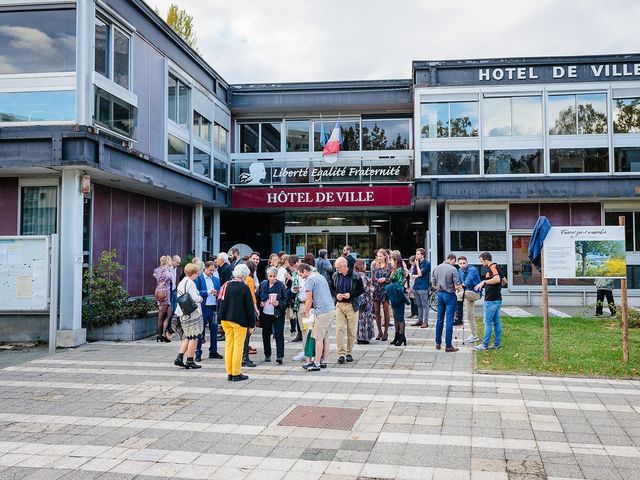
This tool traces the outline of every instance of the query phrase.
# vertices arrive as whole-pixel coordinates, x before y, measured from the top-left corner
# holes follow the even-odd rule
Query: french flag
[[[343,141],[341,131],[340,121],[338,120],[331,134],[329,139],[324,146],[323,153],[322,152],[323,157],[327,155],[337,155],[340,150],[340,146]]]

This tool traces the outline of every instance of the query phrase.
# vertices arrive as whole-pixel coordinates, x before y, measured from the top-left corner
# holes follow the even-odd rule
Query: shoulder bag
[[[180,307],[182,311],[183,315],[189,315],[194,312],[198,308],[196,303],[188,292],[186,292],[181,295],[179,295],[177,299],[177,303]],[[183,285],[186,291],[186,285],[189,280]]]

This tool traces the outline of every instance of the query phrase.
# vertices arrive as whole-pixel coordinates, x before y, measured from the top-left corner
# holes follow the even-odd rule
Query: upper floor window
[[[94,122],[114,132],[131,139],[135,139],[135,130],[137,119],[137,109],[122,100],[103,90],[95,87],[95,113]]]
[[[254,123],[242,124],[239,126],[240,130],[240,153],[277,152],[281,152],[281,139],[280,134],[282,125],[278,122],[265,122],[263,123]]]
[[[130,36],[107,20],[100,17],[96,17],[95,22],[95,71],[105,77],[110,79],[124,88],[129,89],[130,85]]]
[[[309,120],[286,120],[286,152],[309,152]]]
[[[460,102],[423,103],[421,106],[421,136],[423,139],[457,137],[478,137],[478,101],[463,101]]]
[[[362,120],[362,150],[401,150],[410,148],[410,135],[411,123],[410,119],[384,119],[380,120]]]
[[[483,131],[485,136],[493,137],[510,136],[538,136],[542,135],[542,96],[525,96],[490,98],[483,99]]]
[[[75,70],[76,62],[76,9],[41,9],[18,11],[1,11],[0,16],[0,74],[12,74],[62,72],[70,72]]]
[[[217,82],[217,87],[216,91],[217,95],[224,103],[228,103],[228,89],[225,87],[219,82]]]
[[[628,98],[626,99],[615,99],[615,105],[614,120],[613,125],[614,129],[614,133],[640,133],[640,98]]]
[[[33,123],[55,121],[73,121],[75,118],[75,91],[71,90],[66,90],[62,91],[13,92],[0,93],[0,123],[7,122],[24,122]]]
[[[228,142],[228,130],[221,125],[214,121],[213,139],[214,147],[218,148],[218,149],[226,151]]]
[[[340,151],[356,151],[360,150],[360,120],[341,120],[340,124],[343,142],[340,147]],[[328,139],[335,125],[335,120],[328,121],[326,120],[323,122],[319,121],[314,122],[314,151],[319,152],[323,151],[324,145],[321,141],[322,131],[322,125],[324,122],[325,135],[325,141]]]
[[[193,134],[210,143],[211,137],[211,121],[196,111],[194,109],[193,116]]]
[[[180,125],[188,128],[189,107],[190,89],[184,82],[173,75],[170,74],[168,81],[168,115],[169,119]]]
[[[589,94],[549,95],[548,100],[548,119],[550,135],[564,135],[607,134],[607,122],[606,93],[591,93]]]

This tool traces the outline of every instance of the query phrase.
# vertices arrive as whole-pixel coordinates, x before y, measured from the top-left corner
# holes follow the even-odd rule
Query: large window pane
[[[513,126],[513,136],[538,136],[542,135],[542,96],[524,96],[522,97],[513,97],[511,100],[512,104]]]
[[[606,94],[582,94],[577,96],[578,112],[578,134],[607,134]]]
[[[309,120],[288,120],[286,123],[286,152],[309,152]]]
[[[477,102],[450,102],[450,137],[473,137],[478,136],[478,123],[477,118],[478,106]]]
[[[178,94],[177,96],[178,83],[177,79],[171,75],[169,75],[168,82],[168,117],[175,122],[177,122],[177,114]]]
[[[479,151],[434,151],[422,152],[421,159],[421,169],[422,175],[470,175],[479,174]]]
[[[194,135],[198,136],[204,140],[208,142],[210,141],[211,123],[208,119],[196,111],[193,111],[193,131]]]
[[[113,129],[118,132],[130,136],[132,135],[134,120],[132,111],[132,107],[114,98],[113,99]]]
[[[640,133],[640,98],[631,98],[629,99],[616,99],[615,102],[614,125],[614,133]]]
[[[240,132],[240,153],[255,153],[259,152],[259,124],[255,123],[256,124],[242,124],[239,126]]]
[[[110,30],[109,26],[100,19],[96,17],[95,22],[95,71],[105,77],[109,77],[109,49],[110,41],[109,34]]]
[[[528,249],[530,242],[530,235],[514,235],[512,238],[512,266],[513,286],[524,285],[541,285],[541,274],[531,263],[528,256]]]
[[[177,123],[186,127],[188,126],[189,108],[189,89],[186,85],[181,82],[178,82],[178,111]]]
[[[21,198],[20,227],[20,235],[47,235],[56,233],[57,227],[57,186],[35,186],[33,187],[22,187]]]
[[[116,28],[114,28],[114,54],[113,81],[123,87],[127,89],[129,88],[129,37]]]
[[[506,251],[506,231],[479,231],[479,246],[478,251],[490,251],[494,252],[499,251]]]
[[[411,123],[409,119],[387,119],[383,120],[362,120],[362,150],[401,150],[409,148],[409,143]]]
[[[605,211],[605,225],[610,226],[619,226],[619,216],[625,216],[625,243],[626,251],[634,251],[634,212]]]
[[[227,175],[228,167],[227,163],[217,159],[214,159],[214,180],[218,182],[227,185]]]
[[[449,136],[449,103],[427,103],[425,104],[421,104],[421,138],[444,138]]]
[[[76,9],[50,9],[34,10],[30,9],[22,11],[1,11],[0,16],[0,74],[66,72],[75,71],[76,45]]]
[[[576,135],[576,100],[575,95],[550,95],[548,98],[548,113],[549,135]]]
[[[188,169],[189,167],[189,145],[185,142],[175,136],[168,134],[168,158],[169,162],[181,167]]]
[[[95,111],[94,122],[110,130],[123,135],[131,139],[135,139],[135,130],[137,118],[137,109],[105,91],[97,88],[95,90]]]
[[[281,123],[262,123],[261,128],[262,152],[281,152]]]
[[[622,147],[620,148],[615,148],[614,152],[615,172],[640,172],[640,147]]]
[[[508,136],[512,135],[511,128],[511,98],[485,98],[483,103],[484,127],[485,136]]]
[[[456,251],[478,251],[478,244],[477,237],[478,233],[475,231],[451,231],[450,237],[451,241],[451,250]]]
[[[343,142],[339,149],[342,151],[355,151],[359,150],[360,140],[360,127],[359,122],[351,121],[341,121],[341,130]],[[321,126],[321,122],[314,122],[314,151],[320,152],[324,149],[320,142]],[[328,139],[335,125],[335,120],[327,121],[325,119],[324,123],[325,131]]]
[[[193,152],[193,172],[206,177],[210,177],[210,166],[211,156],[207,153],[199,149],[194,147]]]
[[[484,166],[486,174],[534,174],[543,172],[543,154],[541,149],[518,149],[516,150],[488,150],[484,152]]]
[[[583,149],[550,149],[550,161],[551,173],[584,173],[609,172],[609,157],[607,148],[587,148]]]
[[[75,91],[54,91],[52,92],[31,92],[9,93],[0,93],[0,123],[5,122],[29,122],[52,121],[73,121],[75,118]]]

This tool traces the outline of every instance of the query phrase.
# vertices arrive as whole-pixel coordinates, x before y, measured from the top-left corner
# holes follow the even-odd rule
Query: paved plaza
[[[95,343],[51,355],[0,351],[0,479],[99,479],[108,480],[176,478],[242,480],[437,479],[640,479],[640,381],[473,374],[473,355],[457,329],[458,354],[434,350],[434,329],[407,327],[408,347],[400,348],[378,342],[354,347],[354,363],[336,365],[335,338],[328,369],[318,372],[307,372],[291,359],[301,344],[286,343],[286,364],[263,363],[261,339],[255,334],[251,343],[258,348],[257,368],[248,369],[249,382],[228,383],[222,361],[203,359],[201,370],[184,370],[173,366],[178,343],[160,344],[148,340],[132,343]]]

